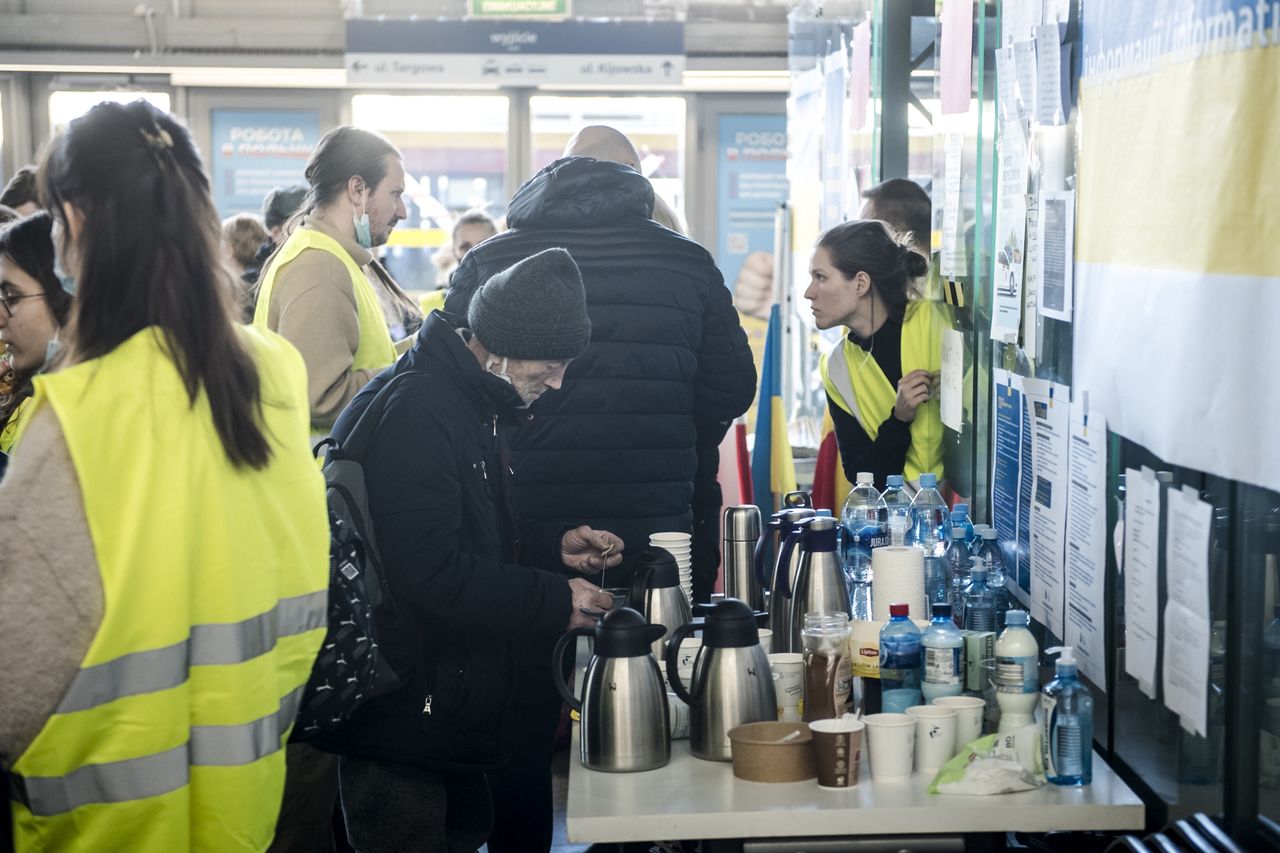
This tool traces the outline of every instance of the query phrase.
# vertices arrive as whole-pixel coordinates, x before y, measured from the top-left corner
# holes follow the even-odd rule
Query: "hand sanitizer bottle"
[[[1041,695],[1042,729],[1042,750],[1045,774],[1048,781],[1054,784],[1066,786],[1078,786],[1091,784],[1092,732],[1093,703],[1088,688],[1079,681],[1072,646],[1047,648],[1046,654],[1061,653],[1056,665],[1056,678],[1044,687]]]

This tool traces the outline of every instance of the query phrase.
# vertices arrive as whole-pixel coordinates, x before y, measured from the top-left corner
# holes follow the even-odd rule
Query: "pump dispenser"
[[[1042,749],[1044,768],[1047,780],[1054,784],[1066,786],[1087,785],[1091,783],[1092,733],[1093,702],[1088,688],[1079,681],[1072,646],[1047,648],[1046,654],[1061,653],[1056,665],[1056,678],[1044,687],[1041,696],[1042,724],[1043,728]]]

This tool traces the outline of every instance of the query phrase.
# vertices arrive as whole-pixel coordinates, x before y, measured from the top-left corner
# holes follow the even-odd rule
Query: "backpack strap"
[[[330,438],[320,443],[317,448],[329,443],[342,458],[358,460],[362,458],[382,416],[393,391],[408,379],[414,376],[415,371],[407,370],[393,376],[375,395],[344,441],[340,441]]]

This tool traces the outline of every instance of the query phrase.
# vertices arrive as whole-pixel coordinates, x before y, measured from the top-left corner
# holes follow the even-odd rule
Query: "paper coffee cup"
[[[956,753],[957,709],[935,704],[908,707],[906,713],[916,719],[915,769],[920,772],[934,773]]]
[[[772,636],[773,632],[769,629],[758,629],[760,644],[766,655],[772,654]]]
[[[839,789],[851,787],[857,784],[860,766],[862,736],[865,725],[862,721],[848,717],[818,720],[808,724],[812,733],[819,786],[824,788]]]
[[[907,714],[893,713],[879,713],[864,717],[872,777],[875,782],[905,781],[911,778],[916,734],[916,720]]]
[[[799,653],[776,653],[767,655],[773,673],[775,692],[777,699],[777,713],[779,721],[792,721],[801,719],[803,711],[804,663],[803,655]]]
[[[948,696],[935,699],[933,705],[954,708],[957,712],[957,725],[955,746],[957,752],[970,742],[981,737],[986,703],[981,697],[963,696]]]

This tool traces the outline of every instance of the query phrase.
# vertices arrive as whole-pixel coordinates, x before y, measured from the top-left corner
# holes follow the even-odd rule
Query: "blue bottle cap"
[[[937,484],[937,479],[935,474],[931,472],[921,473],[919,482],[920,482],[921,489],[929,489],[936,488]]]
[[[968,516],[969,507],[968,503],[955,503],[952,512],[954,516],[957,512],[963,516]]]
[[[1006,612],[1005,618],[1006,626],[1019,626],[1026,627],[1029,623],[1029,614],[1022,610],[1012,609]]]
[[[901,488],[905,484],[904,475],[888,475],[886,478],[887,487],[897,487]]]

